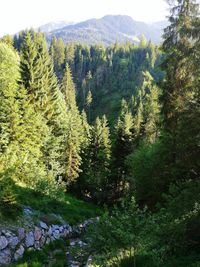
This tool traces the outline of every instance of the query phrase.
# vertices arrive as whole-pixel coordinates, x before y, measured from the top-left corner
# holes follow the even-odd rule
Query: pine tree
[[[163,86],[162,104],[163,104],[162,112],[163,116],[164,132],[165,140],[164,138],[165,145],[168,149],[168,163],[169,169],[173,169],[174,176],[177,178],[177,173],[182,180],[184,176],[196,176],[193,171],[194,166],[191,162],[191,158],[193,158],[193,150],[198,156],[198,146],[196,142],[196,137],[191,133],[199,131],[193,123],[192,125],[194,130],[190,131],[190,127],[186,127],[186,124],[190,125],[192,121],[190,117],[193,109],[191,104],[194,100],[197,75],[197,70],[199,69],[195,63],[194,56],[199,38],[199,34],[196,34],[195,25],[199,20],[199,5],[193,0],[180,0],[171,3],[171,14],[169,18],[170,24],[165,31],[164,37],[163,50],[166,54],[163,67],[166,73],[166,77]],[[190,140],[193,135],[193,142]],[[196,168],[198,164],[196,163]]]
[[[76,104],[76,94],[75,85],[73,81],[71,72],[70,68],[68,64],[66,64],[66,65],[62,81],[61,90],[64,96],[66,104],[68,109],[71,110],[77,109]]]
[[[109,178],[110,174],[111,154],[111,147],[110,134],[107,120],[105,115],[101,118],[97,117],[91,131],[91,136],[90,143],[88,148],[87,161],[87,168],[84,177],[86,185],[86,192],[90,194],[90,195],[95,201],[103,203],[108,200],[109,196],[108,197]]]
[[[143,72],[143,81],[141,86],[132,100],[132,106],[134,117],[134,134],[139,143],[142,139],[146,144],[154,143],[158,135],[159,113],[160,113],[159,96],[159,90],[154,81],[153,78],[149,72]]]
[[[35,112],[33,104],[30,103],[28,94],[26,89],[21,86],[18,89],[17,100],[18,98],[19,114],[19,122],[17,129],[16,137],[17,141],[17,153],[16,151],[17,159],[16,164],[17,168],[16,171],[16,175],[17,179],[22,181],[31,186],[35,186],[36,183],[35,178],[40,179],[45,178],[46,173],[45,170],[45,166],[43,160],[43,147],[49,135],[49,129],[45,123],[44,119],[40,113]]]
[[[83,134],[83,130],[80,113],[79,112],[76,103],[76,97],[75,86],[72,78],[70,69],[67,63],[65,70],[62,82],[61,89],[62,93],[63,93],[66,105],[67,114],[68,122],[65,138],[63,145],[65,147],[65,151],[63,155],[63,163],[65,167],[65,179],[68,184],[75,180],[78,176],[80,172],[81,158],[80,154],[81,152],[81,147],[84,139]]]
[[[63,74],[63,70],[65,61],[65,46],[63,40],[61,38],[57,39],[56,37],[53,37],[50,48],[50,54],[53,60],[54,64],[54,69],[56,74],[59,79],[60,80]]]
[[[133,132],[134,123],[132,114],[129,109],[127,102],[124,100],[122,100],[121,109],[120,115],[119,115],[117,123],[115,127],[115,136],[113,148],[113,164],[112,169],[113,169],[112,173],[113,199],[116,199],[122,196],[127,188],[128,184],[128,170],[126,164],[126,159],[128,155],[132,152],[133,146],[134,137]]]
[[[91,114],[91,110],[92,98],[92,94],[90,90],[89,89],[86,99],[86,104],[88,111],[88,119],[90,123]]]
[[[19,112],[19,106],[17,100],[17,91],[18,85],[17,83],[20,77],[19,72],[19,64],[18,66],[19,59],[16,53],[13,49],[9,48],[6,44],[0,42],[0,156],[1,158],[0,171],[4,171],[7,167],[6,160],[11,160],[11,158],[15,158],[16,148],[17,150],[16,143],[16,137],[17,127],[20,119]]]
[[[52,172],[52,175],[57,176],[62,172],[62,168],[59,163],[61,142],[65,135],[66,127],[66,105],[63,97],[58,87],[57,79],[53,70],[53,64],[48,52],[48,48],[43,34],[39,33],[35,33],[31,35],[28,31],[25,37],[22,45],[21,58],[21,66],[22,80],[25,87],[27,89],[28,97],[35,110],[35,112],[43,118],[43,122],[48,128],[49,133],[43,144],[43,160],[45,163],[48,173]]]

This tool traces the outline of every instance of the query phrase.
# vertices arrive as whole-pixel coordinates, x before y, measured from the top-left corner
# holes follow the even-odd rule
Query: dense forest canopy
[[[113,45],[106,47],[101,45],[65,44],[61,39],[54,37],[48,46],[44,33],[31,31],[25,31],[14,37],[5,36],[0,42],[0,200],[2,207],[8,207],[16,204],[14,184],[19,182],[44,194],[56,195],[67,190],[77,196],[94,202],[100,205],[107,205],[109,210],[100,220],[90,234],[91,245],[97,254],[104,255],[96,259],[101,265],[94,266],[116,266],[109,263],[118,254],[122,263],[130,260],[129,267],[136,260],[143,262],[140,266],[199,266],[200,232],[199,228],[200,218],[200,48],[200,25],[199,6],[195,0],[169,1],[170,9],[169,24],[164,33],[164,41],[162,45],[154,45],[143,36],[139,44],[135,45],[130,43]]]

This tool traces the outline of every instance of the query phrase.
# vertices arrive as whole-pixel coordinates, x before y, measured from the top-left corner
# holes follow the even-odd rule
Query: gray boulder
[[[60,234],[59,230],[54,230],[53,232],[53,236],[55,239],[59,239],[60,238]]]
[[[39,223],[39,227],[41,227],[43,229],[47,230],[48,228],[47,224],[41,221]]]
[[[12,257],[11,254],[11,250],[9,249],[5,249],[1,251],[0,252],[0,266],[3,265],[7,265],[11,264]]]
[[[14,260],[16,261],[23,257],[24,252],[25,250],[23,246],[21,245],[18,250],[17,249],[14,255]]]
[[[24,239],[25,237],[25,229],[23,228],[19,228],[18,231],[18,237],[20,241]]]
[[[26,234],[25,243],[27,248],[34,246],[34,242],[35,240],[33,232],[28,232],[30,233]]]
[[[0,236],[0,250],[2,250],[7,247],[8,243],[7,239],[3,236]]]
[[[35,226],[34,236],[36,241],[39,241],[41,239],[42,235],[42,230],[40,228],[36,227]]]
[[[11,248],[14,248],[18,245],[19,241],[18,237],[14,236],[13,236],[9,238],[9,244]]]

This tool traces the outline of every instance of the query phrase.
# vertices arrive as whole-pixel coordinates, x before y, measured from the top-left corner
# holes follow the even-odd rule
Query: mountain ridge
[[[116,42],[124,43],[128,41],[138,43],[141,35],[145,35],[147,39],[155,43],[160,43],[162,40],[162,27],[167,26],[167,21],[162,21],[149,24],[144,22],[137,21],[126,15],[107,15],[99,19],[92,18],[85,21],[80,22],[68,25],[66,25],[63,27],[55,29],[49,32],[46,32],[48,41],[50,41],[54,36],[58,38],[62,38],[65,43],[74,42],[76,43],[95,44],[101,43],[105,45],[110,45]]]

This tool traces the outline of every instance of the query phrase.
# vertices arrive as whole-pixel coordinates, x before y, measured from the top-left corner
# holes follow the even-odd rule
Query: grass
[[[70,224],[76,224],[85,220],[91,218],[95,217],[101,214],[101,211],[96,205],[79,200],[71,195],[67,194],[61,195],[58,199],[52,198],[48,196],[35,191],[31,189],[26,187],[16,186],[15,189],[16,196],[18,206],[29,206],[33,209],[38,211],[42,219],[48,223],[56,223],[56,221],[52,221],[54,217],[50,217],[49,214],[57,214],[61,216],[64,220]],[[2,223],[9,220],[17,223],[17,218],[21,216],[19,209],[16,209],[12,215],[8,213],[2,214],[0,211],[0,223]],[[51,222],[48,222],[49,219]]]
[[[172,257],[169,256],[169,258],[167,262],[165,262],[158,264],[151,256],[145,255],[138,255],[135,260],[135,263],[134,261],[134,257],[129,257],[122,259],[120,263],[119,264],[120,267],[140,266],[147,267],[200,267],[200,259],[199,255]]]
[[[10,267],[40,267],[45,266],[58,267],[62,267],[67,266],[65,251],[67,246],[70,245],[64,240],[57,240],[47,245],[40,251],[29,251],[25,252],[23,259],[20,260],[16,263],[11,264]]]

